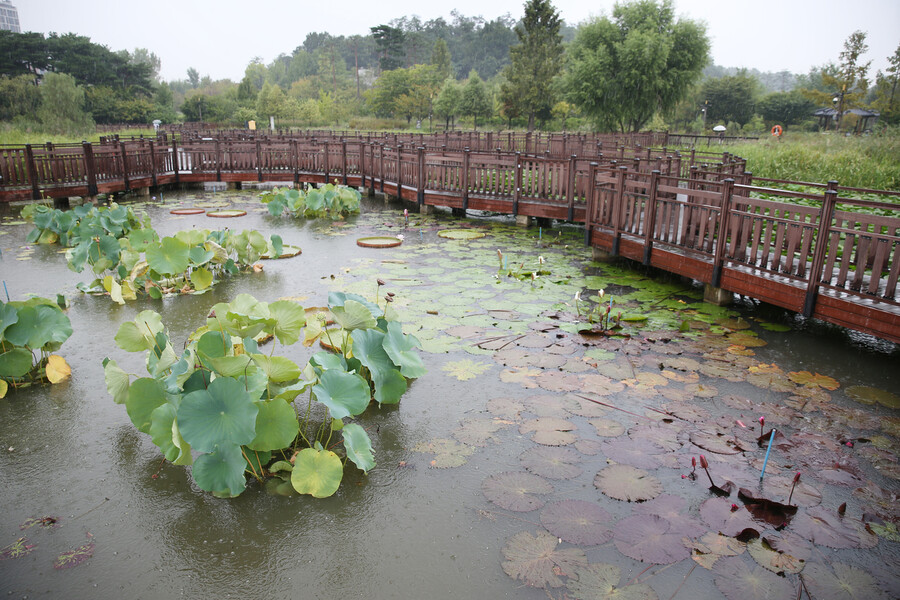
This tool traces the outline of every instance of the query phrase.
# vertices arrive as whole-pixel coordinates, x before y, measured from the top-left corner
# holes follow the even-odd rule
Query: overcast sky
[[[341,1],[269,0],[11,0],[18,10],[22,31],[77,33],[114,50],[148,48],[162,60],[161,76],[164,80],[185,79],[189,66],[215,79],[241,80],[246,65],[257,55],[268,65],[280,53],[288,54],[303,42],[308,32],[327,32],[337,35],[367,34],[370,27],[407,15],[417,15],[424,21],[439,17],[451,20],[447,5],[418,0],[347,0]],[[715,65],[807,73],[811,67],[837,60],[845,40],[855,29],[867,32],[868,53],[864,58],[872,60],[870,80],[900,45],[900,0],[762,0],[748,1],[674,0],[677,15],[707,23]],[[523,15],[524,0],[456,0],[449,5],[465,16],[481,16],[489,20],[508,13],[517,20]],[[611,12],[614,0],[553,0],[565,22],[572,24]]]

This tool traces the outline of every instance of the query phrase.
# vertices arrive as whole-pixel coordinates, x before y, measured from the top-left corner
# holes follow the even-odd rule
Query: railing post
[[[379,163],[380,167],[379,172],[380,190],[383,195],[384,191],[384,150],[385,146],[384,141],[378,144],[380,148],[379,159]]]
[[[532,150],[532,132],[528,131],[525,135],[525,154],[531,154]]]
[[[717,230],[713,267],[710,285],[715,288],[720,288],[722,269],[724,262],[727,247],[728,237],[728,225],[730,221],[734,183],[734,178],[727,178],[723,181],[722,194],[722,201]]]
[[[816,299],[818,294],[818,288],[826,276],[822,273],[832,226],[833,217],[838,195],[837,189],[838,181],[830,180],[827,185],[820,212],[812,263],[809,273],[809,280],[802,313],[804,317],[811,317],[814,311]]]
[[[257,138],[255,143],[256,147],[257,167],[257,174],[259,182],[263,181],[262,170],[262,162],[261,143],[259,138]]]
[[[520,196],[521,176],[521,153],[515,153],[514,170],[514,191],[512,207],[512,214],[514,217],[518,215],[518,205]]]
[[[299,187],[299,177],[300,165],[298,145],[298,140],[295,138],[290,141],[291,155],[291,161],[293,169],[293,184],[295,188]]]
[[[128,175],[127,155],[126,153],[125,142],[119,142],[121,158],[122,158],[122,174],[124,182],[125,191],[130,191],[130,179]]]
[[[567,220],[571,222],[574,221],[574,209],[576,194],[575,186],[576,180],[576,162],[577,156],[573,153],[570,157],[568,165],[568,180],[567,184],[568,188],[568,211]]]
[[[329,181],[329,172],[330,162],[329,147],[330,145],[328,141],[325,141],[323,145],[324,151],[323,167],[324,171],[324,182],[326,185]]]
[[[397,197],[402,201],[402,183],[403,179],[402,166],[402,152],[403,146],[402,142],[397,144]]]
[[[417,149],[417,202],[420,207],[424,206],[425,200],[425,150],[424,146],[419,146]]]
[[[464,211],[468,209],[469,195],[469,179],[470,157],[470,151],[469,147],[464,147],[463,152],[463,156],[461,180],[462,205]]]
[[[624,206],[624,196],[627,171],[627,166],[622,165],[618,169],[616,175],[616,194],[612,214],[614,233],[611,252],[612,257],[619,255],[619,249],[621,237],[621,222]]]
[[[596,209],[595,188],[596,190],[596,174],[599,166],[597,162],[589,162],[588,177],[585,220],[585,245],[590,245],[593,215]]]
[[[87,184],[88,196],[96,196],[98,192],[97,185],[96,169],[92,146],[93,145],[83,140],[82,145],[84,155],[85,169],[87,180]]]
[[[32,198],[38,201],[41,197],[40,189],[38,183],[38,177],[36,165],[32,147],[30,144],[26,144],[25,149],[26,169],[32,185]]]
[[[155,143],[153,139],[148,140],[150,154],[151,176],[151,180],[152,186],[156,187],[158,185],[157,176],[157,169],[156,154]],[[93,193],[88,195],[94,195]]]
[[[216,176],[216,181],[221,183],[221,152],[220,141],[218,136],[215,141],[215,154]]]
[[[347,185],[348,181],[347,170],[347,162],[346,141],[341,139],[342,163],[342,179],[343,185]]]
[[[174,134],[172,137],[172,162],[174,174],[174,179],[176,184],[180,183],[178,149],[177,144],[176,137]]]
[[[653,170],[650,178],[647,203],[645,208],[644,227],[644,250],[643,265],[650,265],[656,217],[657,213],[656,204],[658,193],[657,189],[659,184],[660,174],[660,170]]]

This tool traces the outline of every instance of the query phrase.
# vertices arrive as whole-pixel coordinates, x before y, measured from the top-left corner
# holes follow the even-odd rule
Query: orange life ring
[[[778,137],[782,135],[783,131],[782,127],[780,125],[776,125],[772,127],[771,131],[772,135]]]

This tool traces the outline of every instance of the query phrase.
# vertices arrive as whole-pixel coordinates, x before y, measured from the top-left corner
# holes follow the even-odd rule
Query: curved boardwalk
[[[742,160],[729,154],[680,153],[633,146],[626,148],[599,136],[430,135],[337,136],[317,131],[315,136],[270,135],[241,139],[247,132],[220,133],[215,138],[183,135],[182,139],[138,139],[111,143],[31,147],[0,147],[0,201],[97,195],[177,183],[261,181],[315,183],[334,181],[380,191],[414,203],[585,223],[585,242],[596,248],[810,316],[900,343],[900,304],[896,295],[900,273],[900,204],[852,198],[865,190],[806,184],[822,193],[802,193],[755,185]]]

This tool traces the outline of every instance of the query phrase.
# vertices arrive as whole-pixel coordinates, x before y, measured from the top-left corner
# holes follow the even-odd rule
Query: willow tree
[[[657,111],[666,112],[672,109],[700,77],[709,59],[710,44],[704,25],[690,20],[676,19],[671,1],[638,0],[634,2],[616,4],[611,17],[596,18],[580,26],[569,50],[568,68],[564,81],[568,98],[602,130],[636,131],[641,129]]]
[[[501,100],[509,109],[518,104],[519,112],[528,115],[528,129],[533,130],[536,114],[544,119],[550,116],[551,109],[556,101],[552,80],[560,73],[563,62],[563,48],[560,30],[562,23],[558,12],[549,0],[528,0],[525,5],[525,15],[520,24],[514,29],[520,43],[510,48],[510,64],[503,70],[507,82],[501,89]]]

